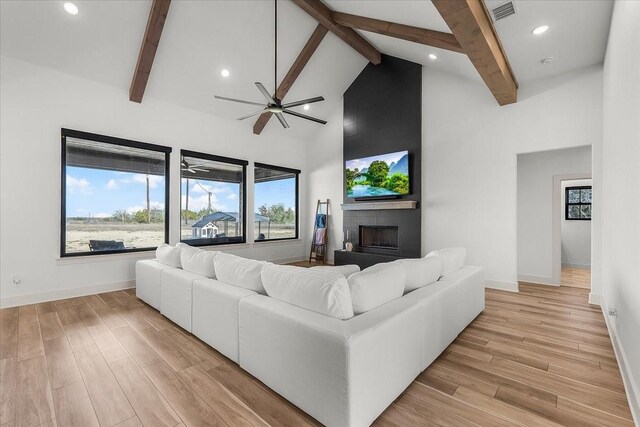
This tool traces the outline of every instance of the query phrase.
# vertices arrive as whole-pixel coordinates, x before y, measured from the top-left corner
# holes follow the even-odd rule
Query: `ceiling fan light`
[[[230,76],[230,71],[227,69],[222,69],[221,72],[221,76],[226,78]]]
[[[303,108],[304,110],[308,110],[310,109],[310,105],[308,104],[304,104]]]
[[[67,13],[68,13],[71,15],[77,15],[79,11],[78,7],[73,3],[69,2],[65,2],[63,5],[63,7]]]

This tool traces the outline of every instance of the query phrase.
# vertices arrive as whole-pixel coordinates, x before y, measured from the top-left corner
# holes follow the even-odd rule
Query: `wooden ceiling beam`
[[[320,24],[316,28],[296,59],[293,64],[276,90],[275,97],[282,101],[295,82],[310,59],[328,32],[327,28]],[[259,136],[273,114],[269,112],[260,115],[253,127],[253,133]]]
[[[464,51],[453,34],[415,27],[391,22],[349,14],[333,11],[332,16],[333,20],[338,24],[347,27],[375,33],[383,35],[443,49],[460,53],[464,53]]]
[[[321,0],[291,0],[298,6],[325,27],[362,55],[372,63],[376,65],[381,62],[381,53],[364,38],[351,28],[340,25],[334,21],[332,14],[332,10],[325,5]]]
[[[160,39],[167,16],[171,0],[153,0],[148,20],[138,58],[130,90],[130,101],[141,103],[149,77]]]
[[[488,11],[483,0],[432,0],[434,5],[473,64],[497,101],[501,106],[517,102],[517,94],[518,84]]]

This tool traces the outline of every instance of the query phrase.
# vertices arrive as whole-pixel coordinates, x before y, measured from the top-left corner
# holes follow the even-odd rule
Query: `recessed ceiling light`
[[[73,3],[69,2],[65,2],[63,5],[64,8],[66,12],[72,15],[74,15],[78,14],[79,11],[77,6]]]
[[[230,74],[229,70],[227,69],[222,69],[221,71],[221,75],[224,77],[228,77]]]
[[[308,110],[310,109],[310,105],[308,104],[304,104],[303,108],[304,110]]]
[[[549,28],[549,26],[547,25],[542,25],[537,27],[532,30],[532,34],[536,35],[540,35],[546,32]]]
[[[436,60],[438,58],[435,54],[431,53],[428,55],[429,59],[434,60]]]

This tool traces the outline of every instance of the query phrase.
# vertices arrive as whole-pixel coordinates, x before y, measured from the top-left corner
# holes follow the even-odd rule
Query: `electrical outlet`
[[[608,310],[609,316],[618,318],[617,317],[618,315],[618,312],[616,308],[611,306],[609,306]]]
[[[15,275],[13,278],[13,282],[15,286],[20,286],[22,283],[22,277],[19,275]]]

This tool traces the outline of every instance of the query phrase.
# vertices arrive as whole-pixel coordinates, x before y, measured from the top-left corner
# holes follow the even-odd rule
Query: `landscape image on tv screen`
[[[409,195],[409,172],[408,151],[402,151],[391,153],[345,161],[345,173],[347,196],[351,198],[358,198]]]

